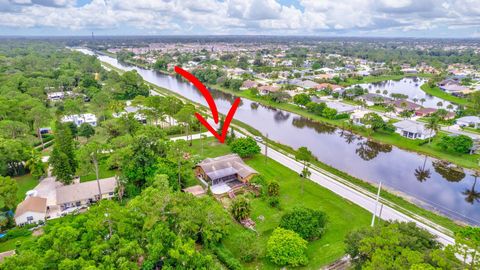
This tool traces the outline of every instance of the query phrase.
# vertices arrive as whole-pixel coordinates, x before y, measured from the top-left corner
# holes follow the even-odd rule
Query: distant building
[[[372,93],[368,93],[354,98],[356,100],[365,102],[366,106],[381,105],[387,104],[392,102],[392,99],[389,98],[381,95]]]
[[[264,85],[266,86],[262,86],[258,87],[259,92],[264,95],[272,93],[277,92],[281,89],[280,88],[279,86],[268,85]]]
[[[97,118],[94,114],[88,113],[85,114],[73,115],[64,116],[62,119],[62,122],[66,123],[67,122],[72,122],[77,126],[79,126],[84,123],[90,124],[90,125],[95,127],[97,124]]]
[[[38,197],[28,197],[18,205],[15,211],[14,219],[17,226],[21,225],[37,223],[45,221],[47,208],[47,199]]]
[[[480,128],[480,117],[476,116],[466,116],[464,117],[458,118],[456,122],[458,125],[463,127],[468,126],[476,128]]]
[[[258,83],[254,81],[251,80],[247,80],[243,82],[241,88],[240,86],[240,90],[245,90],[250,88],[257,87],[258,85]]]
[[[424,124],[415,121],[409,120],[402,120],[404,121],[397,122],[392,125],[396,127],[396,133],[397,133],[404,137],[411,139],[427,139],[432,137],[435,136],[436,132],[432,130],[426,128]]]
[[[414,111],[421,108],[421,106],[415,103],[411,102],[407,100],[401,99],[403,100],[396,100],[392,103],[395,108],[396,113],[397,112],[410,111]]]
[[[354,112],[357,108],[358,107],[347,104],[339,102],[325,102],[326,106],[330,108],[335,109],[339,114],[342,113],[350,113]]]

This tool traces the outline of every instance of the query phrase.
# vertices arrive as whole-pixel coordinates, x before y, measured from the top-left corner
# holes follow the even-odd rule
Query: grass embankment
[[[105,160],[102,160],[99,164],[99,179],[109,178],[114,176],[118,173],[116,172],[118,171],[109,169],[107,164]],[[96,174],[93,172],[90,173],[85,175],[81,175],[80,178],[80,182],[86,182],[96,180]]]
[[[271,233],[279,224],[281,218],[284,213],[296,206],[303,206],[324,211],[328,216],[329,223],[325,235],[320,239],[309,243],[308,250],[309,263],[304,269],[317,269],[340,258],[345,254],[343,241],[347,233],[357,228],[369,226],[371,214],[362,208],[348,201],[315,183],[299,177],[297,173],[270,159],[266,162],[264,156],[259,155],[246,161],[246,163],[256,170],[268,180],[276,180],[280,185],[280,209],[272,208],[263,198],[252,198],[252,212],[251,217],[256,223],[256,229],[258,233],[256,240],[261,247],[261,251],[265,249],[267,241]],[[195,140],[191,149],[192,153],[199,154],[202,158],[209,157],[214,157],[231,153],[227,145],[218,143],[214,138],[204,139],[204,153],[201,155],[201,140]],[[236,236],[246,230],[240,224],[231,227],[230,233],[223,243],[225,248],[238,257],[239,253]],[[255,262],[244,265],[250,269],[278,269],[278,266],[273,265],[265,258]],[[304,186],[304,192],[300,191],[302,182]]]
[[[216,85],[212,87],[221,91],[226,92],[255,101],[264,105],[273,107],[292,112],[297,114],[322,123],[326,123],[332,125],[345,129],[348,127],[349,130],[359,135],[370,138],[372,140],[382,143],[390,144],[406,150],[428,155],[440,159],[445,160],[466,168],[478,168],[478,161],[480,155],[476,154],[472,155],[468,154],[460,154],[452,152],[446,152],[436,145],[441,135],[436,138],[429,144],[424,144],[419,140],[414,140],[408,139],[396,133],[385,133],[379,132],[373,133],[363,127],[357,126],[350,126],[345,119],[334,120],[325,118],[309,112],[306,110],[296,105],[289,103],[277,103],[266,99],[260,96],[253,95],[249,90],[241,91],[235,91]]]
[[[436,86],[432,88],[426,83],[420,87],[424,92],[428,94],[451,102],[460,105],[468,107],[472,106],[471,102],[467,99],[462,98],[451,95],[443,91],[438,87]]]

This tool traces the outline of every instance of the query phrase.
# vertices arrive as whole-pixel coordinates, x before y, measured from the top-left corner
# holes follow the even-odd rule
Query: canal
[[[472,176],[473,171],[461,169],[446,162],[403,150],[393,146],[379,144],[340,129],[309,120],[296,114],[264,106],[244,98],[236,113],[235,118],[268,135],[270,139],[297,149],[302,146],[306,146],[321,161],[360,179],[373,183],[381,182],[386,186],[411,198],[419,205],[473,225],[480,225],[480,192],[476,188],[476,178]],[[120,63],[112,57],[101,55],[99,59],[123,70],[130,70],[134,69],[147,81],[175,92],[190,100],[206,105],[204,98],[190,83],[184,82],[172,76],[165,75],[154,71],[125,65]],[[215,90],[211,90],[219,111],[226,114],[234,100],[233,96]]]

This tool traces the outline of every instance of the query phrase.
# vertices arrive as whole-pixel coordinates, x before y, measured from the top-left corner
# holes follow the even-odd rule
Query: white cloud
[[[443,28],[447,29],[460,28],[474,29],[480,27],[480,0],[386,0],[297,0],[302,9],[295,5],[281,4],[276,0],[207,0],[203,1],[189,0],[95,0],[80,7],[75,6],[77,0],[0,0],[0,29],[13,28],[35,28],[50,27],[67,30],[116,29],[126,27],[150,33],[161,31],[165,33],[208,34],[264,33],[279,34],[291,33],[300,34],[318,34],[330,32],[354,33],[414,31]]]

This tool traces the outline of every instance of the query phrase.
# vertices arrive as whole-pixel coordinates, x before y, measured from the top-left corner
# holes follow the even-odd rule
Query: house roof
[[[232,154],[213,158],[208,158],[204,160],[198,164],[209,177],[211,179],[217,179],[226,176],[234,174],[238,174],[243,178],[253,174],[257,173],[254,169],[244,163],[242,159],[236,154]]]
[[[258,89],[261,91],[276,92],[280,90],[280,87],[276,86],[268,85],[264,85],[266,86],[260,86]]]
[[[243,82],[242,87],[245,88],[251,88],[257,86],[258,83],[254,81],[251,80],[247,80]]]
[[[63,204],[68,202],[72,202],[90,199],[91,198],[95,198],[96,195],[98,195],[98,188],[97,181],[89,181],[85,182],[76,184],[62,186],[57,188],[56,192],[57,200],[57,204]],[[99,179],[102,195],[110,192],[114,192],[117,184],[115,177],[103,179]]]
[[[465,117],[458,118],[457,121],[472,123],[480,123],[480,117],[476,116],[463,116]]]
[[[198,185],[194,185],[196,186],[193,186],[186,188],[183,189],[184,192],[189,193],[195,196],[200,196],[205,194],[206,193],[202,186]]]
[[[412,133],[425,134],[429,132],[430,132],[430,130],[426,128],[424,124],[415,121],[409,120],[402,120],[404,121],[397,122],[392,125],[395,126],[395,127],[404,131],[410,132]]]
[[[334,109],[338,112],[336,113],[345,113],[352,112],[357,108],[354,106],[338,102],[325,102],[327,107]]]
[[[403,108],[402,104],[405,103],[406,105],[405,109],[410,110],[415,110],[421,107],[421,106],[415,103],[411,102],[407,100],[403,100],[404,99],[400,100],[395,100],[393,103],[395,107],[404,109]]]
[[[421,108],[416,111],[416,112],[420,114],[426,115],[434,113],[438,110],[434,108]]]
[[[47,198],[35,197],[28,197],[17,206],[15,213],[15,218],[27,212],[30,212],[45,213],[46,211]]]

